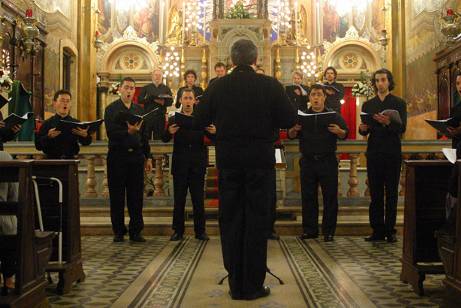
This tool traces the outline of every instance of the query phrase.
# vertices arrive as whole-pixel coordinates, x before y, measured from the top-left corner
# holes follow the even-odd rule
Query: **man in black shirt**
[[[193,207],[195,239],[203,240],[209,239],[205,231],[204,192],[204,181],[206,169],[208,162],[208,150],[204,142],[204,136],[214,139],[214,135],[217,131],[213,124],[204,129],[195,130],[176,125],[174,116],[169,119],[167,128],[162,139],[165,143],[174,138],[174,141],[171,172],[173,176],[174,192],[173,234],[170,239],[173,241],[182,240],[184,232],[184,213],[187,191],[190,191]],[[180,101],[182,108],[182,113],[191,117],[193,112],[195,103],[195,95],[193,89],[183,89]]]
[[[161,69],[155,69],[152,73],[152,83],[147,85],[142,88],[138,97],[138,102],[144,105],[144,111],[147,113],[158,107],[160,111],[158,111],[144,123],[145,127],[145,132],[149,139],[160,140],[165,127],[165,116],[167,107],[171,106],[173,101],[171,97],[172,95],[171,89],[163,83],[163,73]],[[170,98],[162,98],[158,96],[166,96]]]
[[[229,274],[230,293],[233,299],[254,299],[268,295],[271,290],[263,285],[266,271],[267,247],[267,235],[270,216],[271,186],[275,164],[274,145],[274,134],[278,128],[289,128],[295,124],[296,115],[282,86],[276,79],[256,73],[251,66],[257,63],[257,47],[249,40],[242,39],[234,43],[231,49],[232,62],[236,65],[232,73],[213,82],[205,92],[196,108],[198,112],[195,116],[197,127],[204,127],[212,123],[216,124],[216,156],[219,173],[219,219],[224,266]]]
[[[286,92],[294,108],[298,110],[305,108],[308,101],[308,96],[309,88],[302,84],[303,79],[303,75],[301,72],[295,71],[292,76],[293,80],[293,84],[286,86]]]
[[[334,118],[328,126],[321,124],[321,121],[315,121],[312,128],[303,127],[302,124],[298,124],[289,130],[289,136],[291,139],[298,137],[300,141],[299,145],[302,156],[300,161],[302,198],[303,230],[302,239],[318,238],[318,185],[320,184],[322,190],[323,202],[322,232],[324,236],[324,241],[332,241],[335,233],[337,219],[338,205],[338,164],[336,156],[337,140],[346,138],[348,133],[348,129],[344,120],[340,114],[336,113]],[[329,112],[333,111],[325,106],[326,94],[325,88],[319,84],[314,84],[310,90],[309,99],[311,106],[305,113],[312,114]]]
[[[73,122],[79,122],[79,120],[70,116],[71,102],[71,93],[66,90],[59,90],[54,95],[53,100],[53,104],[56,114],[42,123],[35,140],[36,149],[44,152],[47,159],[73,159],[78,155],[80,148],[78,143],[85,146],[91,144],[92,138],[90,134],[88,134],[88,129],[76,128],[71,131],[71,134],[66,134],[56,128],[61,120]]]
[[[216,75],[214,78],[210,79],[209,84],[210,85],[215,81],[220,78],[226,76],[227,72],[227,69],[225,64],[221,62],[217,62],[214,67],[214,70]]]
[[[373,233],[364,240],[368,241],[380,241],[386,238],[389,243],[397,241],[395,227],[397,210],[398,190],[401,167],[401,136],[406,130],[407,117],[406,104],[404,100],[390,93],[395,87],[392,74],[388,69],[380,69],[373,74],[372,83],[377,95],[363,104],[362,112],[373,115],[373,122],[369,125],[361,123],[359,127],[359,133],[364,136],[368,135],[367,158],[367,174],[371,200],[369,212],[370,216],[370,223]],[[381,113],[386,110],[395,110],[399,113],[400,121],[393,119],[388,115]],[[384,193],[387,199],[384,205]]]
[[[332,109],[340,114],[341,112],[341,101],[344,97],[344,88],[342,84],[336,82],[337,76],[337,72],[335,68],[330,66],[325,69],[324,74],[324,79],[326,79],[324,84],[327,86],[331,86],[326,88],[327,97],[326,102],[326,107]]]
[[[186,84],[184,87],[179,88],[177,93],[175,107],[178,108],[181,106],[180,99],[182,96],[182,92],[186,89],[191,89],[193,90],[196,103],[198,103],[197,98],[197,97],[202,95],[203,94],[203,90],[200,86],[196,86],[195,83],[197,79],[197,75],[195,71],[193,70],[187,70],[184,74],[184,80]]]
[[[456,91],[453,96],[453,106],[451,109],[450,116],[455,118],[456,120],[459,124],[459,126],[455,127],[449,127],[448,130],[450,134],[451,135],[447,136],[452,138],[452,148],[457,149],[458,145],[461,140],[461,102],[456,101],[456,98],[461,97],[461,72],[460,72],[456,75],[455,79]]]
[[[152,158],[147,137],[144,131],[143,121],[133,124],[121,120],[121,113],[129,113],[137,115],[142,115],[143,111],[141,107],[132,103],[135,90],[135,82],[131,77],[127,77],[122,80],[120,87],[120,91],[121,97],[106,107],[104,117],[107,134],[109,141],[109,147],[107,159],[107,172],[110,200],[111,218],[114,235],[114,242],[120,242],[124,241],[124,236],[127,232],[124,221],[125,196],[127,203],[128,211],[130,216],[129,231],[130,240],[136,242],[144,242],[145,240],[141,234],[144,225],[142,213],[143,203],[144,177],[144,169],[149,173],[152,169]]]

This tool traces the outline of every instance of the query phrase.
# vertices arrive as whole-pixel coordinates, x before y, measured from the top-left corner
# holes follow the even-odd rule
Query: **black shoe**
[[[280,237],[274,230],[268,237],[268,239],[273,240],[279,240],[280,238]]]
[[[365,241],[369,242],[384,241],[385,239],[385,237],[383,236],[372,234],[371,236],[367,237],[364,238]]]
[[[183,239],[183,235],[178,233],[174,233],[170,238],[170,241],[179,241]]]
[[[391,235],[386,236],[386,239],[388,243],[393,243],[397,242],[397,238],[395,234],[391,234]]]
[[[199,240],[205,241],[209,240],[209,239],[208,235],[204,232],[204,233],[197,235],[195,235],[195,238]]]
[[[130,236],[130,241],[135,242],[146,242],[146,240],[142,235],[138,234],[139,235]]]
[[[245,299],[248,300],[254,300],[259,298],[266,297],[270,294],[270,288],[267,286],[263,286],[262,289],[255,293],[250,295],[245,296]]]
[[[313,239],[318,238],[318,234],[303,233],[300,237],[300,239],[304,240],[305,239]]]
[[[124,235],[115,235],[113,239],[113,242],[124,242]]]
[[[326,234],[328,235],[324,235],[324,242],[329,242],[334,241],[334,236],[330,234]]]

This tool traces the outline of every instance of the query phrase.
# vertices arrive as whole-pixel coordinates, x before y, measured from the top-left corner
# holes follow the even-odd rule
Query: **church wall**
[[[456,3],[460,1],[418,0],[408,0],[406,4],[406,94],[406,98],[409,118],[407,132],[404,137],[407,139],[435,139],[436,135],[433,129],[426,129],[427,124],[424,121],[424,119],[437,117],[437,91],[436,66],[433,60],[436,52],[445,46],[444,38],[440,31],[439,20],[442,11],[449,7],[461,9],[461,3]]]

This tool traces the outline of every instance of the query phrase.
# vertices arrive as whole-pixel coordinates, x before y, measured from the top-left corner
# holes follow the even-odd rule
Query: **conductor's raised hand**
[[[47,138],[53,139],[60,135],[61,133],[62,132],[56,129],[57,128],[53,128],[49,130],[47,136],[49,137]]]
[[[143,120],[140,121],[140,122],[133,124],[133,125],[126,121],[128,129],[128,133],[132,135],[138,133],[140,130],[143,123]]]
[[[206,131],[211,134],[216,134],[216,129],[215,125],[211,124],[205,128]]]
[[[173,135],[181,128],[176,124],[173,124],[168,127],[168,132]]]
[[[84,129],[79,127],[72,129],[72,134],[82,137],[82,138],[86,138],[88,135],[88,130],[89,128]]]
[[[389,125],[391,121],[390,122],[390,117],[386,115],[380,114],[379,113],[374,115],[373,114],[373,118],[381,124],[388,125]]]

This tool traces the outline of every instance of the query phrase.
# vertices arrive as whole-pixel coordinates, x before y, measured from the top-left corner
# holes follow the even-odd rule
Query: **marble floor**
[[[83,238],[84,269],[87,276],[85,281],[74,286],[71,292],[63,296],[55,295],[56,276],[47,290],[51,307],[254,307],[271,308],[294,307],[461,307],[461,299],[447,296],[442,281],[444,276],[428,276],[424,284],[426,295],[421,297],[415,294],[410,287],[399,280],[400,269],[401,241],[393,244],[383,243],[375,244],[366,242],[360,237],[336,237],[334,242],[326,243],[320,240],[300,240],[293,236],[282,237],[280,241],[269,241],[268,268],[283,280],[284,285],[268,274],[265,282],[271,287],[271,296],[253,301],[232,301],[228,294],[227,280],[220,286],[218,281],[226,275],[222,262],[219,238],[213,236],[210,241],[202,242],[189,237],[181,242],[169,242],[167,237],[147,237],[148,241],[142,244],[122,243],[112,243],[112,238],[107,236],[91,236]]]

